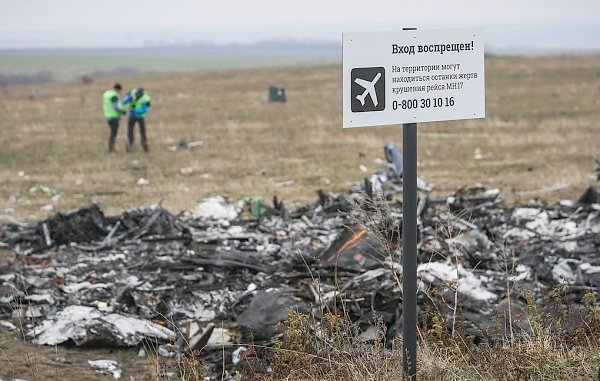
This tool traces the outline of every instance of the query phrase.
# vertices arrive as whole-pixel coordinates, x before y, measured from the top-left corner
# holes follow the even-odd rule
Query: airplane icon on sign
[[[363,93],[356,96],[356,97],[360,102],[363,107],[365,104],[365,97],[370,96],[374,106],[377,107],[378,103],[377,95],[375,90],[375,86],[381,77],[381,73],[377,73],[375,77],[372,81],[368,81],[360,78],[355,78],[355,83],[356,83],[365,89]]]
[[[384,111],[386,102],[386,76],[384,67],[364,67],[360,68],[352,68],[350,75],[350,104],[352,112],[363,112]]]

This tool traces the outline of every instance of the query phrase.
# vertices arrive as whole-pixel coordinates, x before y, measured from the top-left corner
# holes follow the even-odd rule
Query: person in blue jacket
[[[132,89],[123,99],[123,105],[129,110],[128,129],[126,148],[127,152],[132,152],[134,140],[134,134],[135,124],[137,123],[140,128],[141,144],[145,152],[149,152],[149,148],[147,142],[145,118],[151,103],[151,98],[147,91],[140,87]]]

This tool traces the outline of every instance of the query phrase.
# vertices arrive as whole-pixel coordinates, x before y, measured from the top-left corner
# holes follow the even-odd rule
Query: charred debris
[[[6,258],[0,268],[0,319],[6,327],[21,321],[26,339],[38,344],[133,346],[154,345],[162,356],[175,356],[190,349],[200,350],[207,363],[219,368],[223,349],[226,354],[225,366],[230,370],[238,362],[241,348],[251,342],[267,344],[280,333],[277,324],[285,318],[290,308],[319,316],[343,303],[349,318],[368,336],[376,316],[384,321],[389,336],[401,331],[401,256],[402,208],[400,198],[402,163],[394,153],[397,147],[389,147],[390,169],[375,174],[348,196],[318,192],[318,201],[295,210],[287,209],[281,201],[251,205],[256,199],[236,204],[219,197],[201,200],[194,211],[174,215],[157,204],[106,217],[97,204],[31,224],[0,224],[0,248]],[[600,200],[597,189],[589,188],[578,201],[561,201],[552,205],[537,201],[506,208],[500,190],[473,186],[461,189],[446,199],[435,200],[428,197],[429,184],[420,181],[418,265],[420,309],[431,303],[431,292],[434,287],[458,302],[470,334],[482,340],[491,340],[492,315],[513,302],[513,312],[525,304],[524,289],[536,296],[559,284],[567,284],[571,299],[577,304],[585,291],[600,291]]]

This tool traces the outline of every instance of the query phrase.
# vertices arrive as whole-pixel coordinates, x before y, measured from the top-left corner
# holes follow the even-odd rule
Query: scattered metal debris
[[[251,213],[252,202],[232,204],[223,198],[203,199],[194,212],[174,216],[158,204],[124,212],[117,216],[105,216],[96,204],[30,224],[0,224],[0,244],[11,248],[15,258],[0,269],[0,318],[5,327],[13,317],[26,320],[25,333],[34,343],[52,345],[70,341],[78,345],[141,346],[154,345],[160,355],[173,356],[189,349],[200,350],[205,362],[218,371],[224,362],[228,370],[240,361],[244,349],[235,343],[267,343],[279,333],[277,326],[290,308],[318,315],[344,304],[344,312],[354,321],[368,339],[375,315],[381,317],[391,336],[401,329],[401,257],[402,207],[391,188],[386,188],[387,198],[373,198],[356,193],[348,197],[319,191],[317,202],[290,211],[276,198],[272,206],[260,199],[261,213]],[[579,201],[562,201],[552,206],[536,200],[520,206],[504,207],[501,191],[477,185],[463,188],[444,200],[431,200],[422,192],[419,208],[419,304],[426,307],[433,287],[461,305],[471,334],[486,341],[493,311],[507,303],[507,281],[539,295],[559,283],[571,284],[569,291],[576,302],[585,290],[600,288],[600,208],[597,189],[588,190]],[[514,286],[510,295],[515,304],[524,304],[525,296]],[[390,147],[395,178],[401,169]],[[109,370],[116,379],[121,369],[111,362]]]
[[[178,150],[192,150],[198,147],[202,147],[205,143],[202,141],[194,141],[188,142],[185,138],[181,138],[176,145],[169,146],[167,149],[169,151],[174,152]]]

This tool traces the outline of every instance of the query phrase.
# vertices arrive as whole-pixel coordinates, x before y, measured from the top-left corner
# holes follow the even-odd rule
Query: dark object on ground
[[[393,177],[397,178],[398,180],[402,179],[403,175],[403,161],[402,154],[400,150],[397,145],[393,142],[388,142],[384,147],[384,152],[386,160],[390,168],[391,173]]]
[[[591,186],[586,189],[586,191],[579,197],[578,202],[586,204],[600,204],[600,193],[595,187]]]
[[[285,89],[282,87],[270,86],[269,89],[269,102],[286,102],[287,99]]]
[[[261,291],[257,293],[247,307],[236,319],[239,325],[250,330],[249,337],[259,340],[265,340],[274,337],[278,331],[276,325],[285,319],[288,315],[288,310],[293,309],[304,313],[308,312],[308,308],[305,302],[300,299],[289,296],[282,292],[274,291]]]
[[[319,255],[320,263],[323,267],[334,269],[337,268],[345,270],[356,271],[361,272],[381,266],[382,261],[386,260],[386,252],[376,237],[363,228],[356,227],[343,231],[333,243]]]

